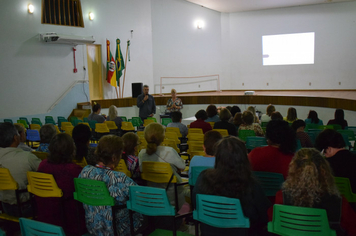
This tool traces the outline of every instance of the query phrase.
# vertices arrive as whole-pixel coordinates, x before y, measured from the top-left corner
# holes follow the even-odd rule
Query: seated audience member
[[[243,124],[240,125],[238,130],[251,130],[255,131],[256,136],[264,136],[263,130],[262,130],[261,126],[257,123],[253,123],[254,121],[254,117],[251,111],[250,111],[247,110],[242,113],[242,118]]]
[[[142,163],[146,161],[153,162],[163,162],[171,164],[174,173],[176,177],[178,182],[182,182],[182,180],[178,173],[180,171],[185,169],[185,162],[172,147],[166,146],[160,146],[164,139],[164,127],[160,124],[156,123],[152,123],[145,127],[144,134],[145,139],[147,142],[147,148],[140,151],[139,156],[139,165],[141,173],[142,171]],[[184,190],[182,186],[178,188],[178,200],[179,210],[182,206],[185,200],[184,197]],[[167,194],[170,201],[172,205],[175,205],[174,187],[172,183],[167,190]],[[166,188],[167,183],[158,183],[148,182],[148,186]]]
[[[190,162],[189,167],[189,171],[188,175],[190,176],[191,172],[191,167],[196,166],[207,166],[214,167],[215,163],[215,145],[218,141],[222,139],[222,135],[217,131],[211,130],[213,131],[209,131],[204,134],[204,142],[203,146],[205,154],[204,156],[194,156]]]
[[[288,110],[287,117],[282,118],[289,123],[293,123],[294,121],[298,119],[297,116],[297,112],[295,108],[291,107]]]
[[[308,134],[305,132],[304,131],[306,125],[304,121],[299,119],[299,120],[294,121],[291,127],[295,130],[297,138],[299,139],[301,143],[301,147],[313,147],[313,144]]]
[[[42,126],[40,130],[40,144],[36,151],[43,152],[47,152],[48,154],[49,150],[48,148],[51,140],[57,133],[57,131],[53,124],[46,124]]]
[[[88,117],[89,122],[90,120],[94,120],[98,122],[99,123],[104,123],[105,121],[105,117],[102,115],[100,115],[101,111],[101,105],[95,102],[94,101],[94,105],[92,107],[92,112]]]
[[[235,114],[239,112],[240,113],[241,113],[241,109],[237,106],[232,106],[231,111],[230,109],[231,115],[232,116],[229,120],[230,123],[233,123],[233,120],[235,116]]]
[[[283,174],[284,178],[286,178],[288,174],[288,167],[296,149],[296,133],[289,125],[286,121],[278,120],[272,120],[267,124],[266,131],[266,137],[268,146],[264,147],[258,147],[253,149],[249,154],[249,158],[253,171],[261,171],[279,173]]]
[[[253,123],[258,123],[259,125],[260,121],[257,115],[256,116],[256,111],[254,106],[250,106],[246,109],[249,111],[251,111],[252,115],[253,113],[254,119]]]
[[[137,148],[139,144],[139,138],[137,134],[130,132],[128,132],[122,136],[123,142],[123,151],[122,158],[125,162],[128,169],[132,174],[132,179],[136,180],[140,177],[139,160],[136,153],[137,153]]]
[[[202,194],[215,195],[240,199],[242,210],[245,216],[249,218],[250,222],[250,228],[216,228],[203,223],[200,224],[201,235],[257,235],[264,235],[268,232],[264,232],[268,221],[267,211],[271,204],[265,195],[263,190],[257,181],[253,178],[249,162],[248,161],[246,148],[243,142],[231,135],[220,140],[216,145],[216,159],[214,169],[208,169],[203,171],[198,178],[192,194],[192,202],[196,203],[196,194]]]
[[[222,109],[219,115],[220,121],[214,123],[214,129],[225,129],[227,130],[229,135],[237,136],[237,134],[236,127],[232,124],[227,121],[231,118],[231,114],[229,110],[225,108],[223,109]]]
[[[261,117],[261,122],[269,122],[271,120],[271,116],[274,111],[275,113],[275,106],[271,104],[269,104],[266,109],[266,114],[263,114]]]
[[[346,199],[341,197],[336,185],[335,184],[330,167],[326,160],[321,156],[320,152],[315,149],[309,148],[303,148],[297,152],[290,163],[288,177],[282,186],[282,190],[276,193],[275,204],[281,204],[305,207],[319,208],[326,210],[330,226],[332,229],[336,230],[337,235],[356,235],[356,223],[355,225],[356,214],[352,209]],[[269,210],[269,217],[272,221],[272,207]]]
[[[341,125],[342,129],[346,129],[344,128],[348,126],[348,125],[347,121],[344,118],[344,110],[342,109],[336,109],[334,116],[335,119],[331,120],[328,121],[327,125],[329,125],[336,124]]]
[[[27,188],[28,181],[27,180],[27,171],[36,171],[41,161],[41,160],[34,155],[30,152],[21,150],[22,149],[17,148],[20,142],[20,137],[14,125],[10,123],[0,123],[0,168],[7,168],[10,172],[15,181],[18,183],[18,188],[21,190]],[[19,217],[18,213],[19,211],[16,199],[15,191],[11,190],[4,190],[0,192],[0,200],[2,204],[3,212],[9,215]],[[21,209],[22,216],[28,216],[32,215],[32,210],[30,201],[30,196],[27,192],[20,194],[20,201],[23,203]]]
[[[84,214],[82,206],[79,211],[79,219],[77,216],[77,205],[83,206],[77,203],[73,196],[73,192],[75,191],[74,182],[74,178],[78,177],[83,168],[73,163],[72,163],[76,149],[72,138],[67,133],[60,133],[53,137],[49,146],[49,157],[41,162],[38,168],[38,172],[52,174],[59,188],[62,190],[63,194],[62,198],[56,198],[52,197],[44,198],[35,196],[38,212],[38,221],[56,225],[63,227],[64,230],[67,235],[73,235],[77,233],[80,228],[82,233],[86,233]],[[63,211],[64,216],[61,217]]]
[[[193,122],[190,124],[190,128],[200,128],[204,131],[202,132],[205,133],[210,130],[212,129],[211,125],[204,121],[207,119],[207,115],[206,111],[202,110],[199,110],[195,115],[195,116],[197,120]]]
[[[109,108],[109,114],[106,120],[109,121],[114,121],[119,130],[121,130],[121,125],[123,120],[118,116],[117,107],[113,105],[112,104]]]
[[[271,116],[271,120],[283,120],[283,116],[279,113],[281,112],[276,111],[274,112],[272,112]]]
[[[234,124],[237,131],[238,131],[240,125],[243,124],[242,115],[242,113],[241,112],[237,112],[234,117],[233,121],[233,125]]]
[[[188,135],[188,130],[187,126],[181,123],[182,119],[182,113],[179,111],[175,111],[171,113],[171,115],[172,123],[170,123],[166,126],[169,127],[178,127],[182,136],[182,137],[186,137],[187,133]]]
[[[26,136],[26,131],[24,127],[20,125],[14,124],[16,125],[14,125],[18,132],[20,136],[20,143],[17,148],[19,148],[25,151],[33,151],[33,149],[27,145],[25,143],[27,139]]]
[[[312,124],[323,125],[323,121],[318,118],[318,115],[316,111],[312,110],[310,110],[308,116],[308,117],[309,118],[305,119],[305,123],[308,124]]]
[[[352,154],[349,150],[345,149],[345,143],[343,138],[341,134],[336,131],[332,129],[325,129],[318,135],[315,142],[315,146],[318,150],[322,151],[326,159],[329,163],[332,169],[335,176],[349,178],[352,189],[355,194],[356,192],[356,169],[355,171],[356,163],[356,155]]]
[[[89,146],[91,135],[92,135],[90,129],[87,125],[81,124],[79,124],[74,127],[72,134],[72,137],[74,141],[76,148],[76,153],[73,159],[73,163],[74,163],[82,167],[82,168],[86,166],[87,165],[87,161],[86,159],[88,155]]]
[[[209,105],[206,110],[207,115],[207,119],[204,121],[209,122],[215,122],[220,121],[220,119],[218,115],[218,110],[216,106],[214,105]]]
[[[115,200],[115,205],[125,205],[129,197],[129,186],[136,185],[136,183],[122,172],[114,171],[120,161],[123,148],[122,138],[114,135],[106,135],[101,138],[95,152],[97,162],[95,166],[89,165],[83,168],[82,172],[80,173],[79,178],[92,179],[105,182],[110,194]],[[86,223],[87,230],[92,235],[114,235],[112,224],[112,213],[111,206],[92,206],[84,204]],[[118,223],[116,225],[118,235],[130,235],[130,225],[129,210],[125,208],[116,211],[116,219]],[[136,231],[141,226],[142,215],[135,212],[133,216],[134,227]]]

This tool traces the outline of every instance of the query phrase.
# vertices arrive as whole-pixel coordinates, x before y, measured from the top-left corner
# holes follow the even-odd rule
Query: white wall
[[[355,25],[356,17],[356,2],[348,2],[344,3],[326,4],[248,12],[230,14],[230,28],[231,42],[230,46],[231,60],[232,88],[237,89],[330,89],[356,89],[356,83],[355,77],[356,73],[355,60],[356,62],[356,29]],[[303,32],[315,32],[315,65],[270,66],[262,66],[262,36],[267,35],[297,33]],[[269,82],[269,86],[265,85]]]

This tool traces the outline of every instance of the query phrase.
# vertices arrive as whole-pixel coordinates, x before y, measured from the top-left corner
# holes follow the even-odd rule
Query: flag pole
[[[122,97],[124,94],[124,89],[125,79],[127,67],[127,60],[128,54],[128,50],[130,43],[129,39],[127,42],[127,45],[126,55],[125,62],[125,69],[124,73],[123,82],[122,87],[123,85],[122,90]]]
[[[117,100],[119,98],[118,94],[118,90],[116,85],[115,89],[116,89]]]

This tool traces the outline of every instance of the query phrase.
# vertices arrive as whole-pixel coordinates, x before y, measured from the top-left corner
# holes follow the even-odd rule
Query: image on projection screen
[[[309,33],[284,34],[282,35],[272,35],[262,36],[263,66],[272,65],[286,65],[309,64],[314,64],[314,57],[315,35],[314,31]]]

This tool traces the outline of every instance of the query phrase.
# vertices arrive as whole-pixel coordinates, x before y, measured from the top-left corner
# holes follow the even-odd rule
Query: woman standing
[[[166,108],[169,112],[170,113],[174,111],[179,111],[183,108],[183,104],[181,99],[176,96],[177,94],[175,89],[172,89],[171,92],[172,98],[170,98],[167,102],[167,108]]]

